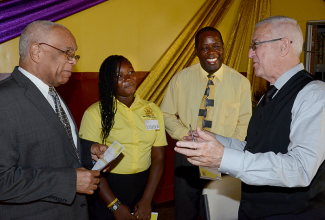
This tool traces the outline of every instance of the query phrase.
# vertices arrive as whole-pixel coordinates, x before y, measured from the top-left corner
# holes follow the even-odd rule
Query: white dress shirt
[[[49,95],[49,86],[42,81],[38,78],[32,74],[20,67],[18,67],[18,70],[31,80],[40,91],[47,100],[55,112],[55,106],[53,98]],[[62,100],[60,96],[59,97],[61,105],[65,112],[68,118],[70,125],[73,138],[76,148],[77,146],[77,138],[76,129],[73,120],[72,121],[72,116],[70,116],[69,111],[68,111],[66,106]]]

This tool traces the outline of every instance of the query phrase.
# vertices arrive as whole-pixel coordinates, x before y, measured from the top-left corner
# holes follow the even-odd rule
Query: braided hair
[[[116,99],[118,88],[118,81],[120,72],[121,62],[123,59],[128,60],[124,57],[119,55],[113,55],[106,58],[102,64],[100,68],[99,75],[99,80],[98,84],[99,90],[99,105],[100,109],[102,130],[101,135],[102,143],[106,145],[106,140],[109,135],[110,131],[113,127],[115,114],[117,110],[117,99]],[[118,68],[118,73],[116,72]]]

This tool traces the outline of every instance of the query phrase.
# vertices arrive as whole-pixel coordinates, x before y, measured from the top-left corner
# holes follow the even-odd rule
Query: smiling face
[[[202,33],[201,33],[198,38],[198,45],[195,51],[200,61],[200,63],[203,69],[210,74],[214,74],[217,70],[219,70],[221,66],[224,59],[224,46],[222,42],[218,33],[219,32],[211,31],[207,31]]]
[[[73,67],[77,61],[73,59],[69,61],[66,54],[49,46],[43,44],[38,46],[40,51],[41,51],[42,57],[40,64],[40,79],[45,83],[50,86],[56,87],[66,83],[71,75]],[[46,42],[38,42],[41,43],[46,43],[55,47],[63,51],[68,51],[74,53],[77,49],[77,45],[75,39],[69,30],[61,27],[54,27],[52,31],[50,36],[44,40]]]
[[[121,61],[121,65],[119,65],[118,63],[116,72],[119,73],[117,97],[120,101],[121,99],[122,98],[129,97],[133,97],[136,90],[137,84],[137,79],[136,74],[131,63],[127,60],[126,59],[122,59]],[[119,66],[120,66],[120,70],[119,71]]]

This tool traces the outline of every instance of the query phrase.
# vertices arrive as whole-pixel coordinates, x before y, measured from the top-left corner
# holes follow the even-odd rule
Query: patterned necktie
[[[79,160],[79,162],[81,162],[80,159],[78,152],[73,139],[70,124],[68,118],[64,110],[61,105],[59,97],[54,87],[50,87],[49,90],[49,95],[53,98],[55,105],[55,109],[56,113],[64,127],[73,146],[76,154]]]
[[[277,89],[273,84],[272,86],[270,86],[265,95],[264,101],[262,106],[263,106],[268,103],[268,102],[272,100],[273,95],[276,93]]]
[[[200,107],[199,111],[198,120],[197,126],[204,130],[210,131],[212,127],[213,110],[214,104],[214,85],[212,79],[213,81],[214,76],[208,75],[209,80],[208,81],[204,96],[203,96]]]

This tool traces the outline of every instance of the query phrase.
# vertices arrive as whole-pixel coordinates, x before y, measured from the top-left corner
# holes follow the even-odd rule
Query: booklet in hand
[[[96,163],[92,169],[92,170],[96,170],[100,171],[104,168],[111,162],[116,159],[123,150],[125,147],[116,141],[114,141],[108,148],[105,152],[104,154],[104,158],[103,159],[99,159]]]
[[[218,168],[204,167],[199,166],[200,178],[203,179],[217,180],[221,180],[222,179],[221,177],[221,173],[218,172]]]

